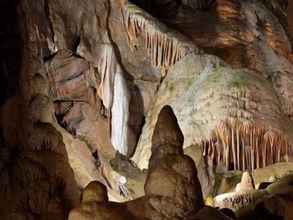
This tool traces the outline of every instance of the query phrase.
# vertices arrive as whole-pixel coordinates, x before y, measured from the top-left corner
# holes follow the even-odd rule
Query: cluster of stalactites
[[[171,36],[170,34],[159,31],[155,26],[154,22],[148,20],[142,16],[136,13],[126,12],[126,23],[128,35],[129,44],[132,49],[140,35],[144,40],[145,49],[146,49],[152,65],[160,69],[165,74],[172,65],[173,65],[188,53],[190,49],[185,46],[176,38]]]
[[[204,157],[212,164],[216,166],[223,164],[227,170],[253,170],[257,168],[262,168],[275,163],[284,162],[288,162],[289,158],[293,155],[293,151],[292,146],[284,136],[277,131],[270,129],[254,127],[251,123],[229,122],[225,122],[220,124],[215,130],[213,136],[210,140],[202,142],[203,152]]]

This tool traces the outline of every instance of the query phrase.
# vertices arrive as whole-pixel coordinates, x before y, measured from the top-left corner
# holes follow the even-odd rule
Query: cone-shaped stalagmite
[[[203,207],[203,202],[201,188],[199,181],[197,178],[197,171],[194,162],[187,156],[183,155],[182,147],[183,141],[183,135],[178,125],[177,120],[170,106],[165,106],[160,112],[152,139],[152,155],[150,163],[149,172],[145,186],[146,200],[147,198],[146,209],[147,217],[151,219],[180,219],[196,212]]]

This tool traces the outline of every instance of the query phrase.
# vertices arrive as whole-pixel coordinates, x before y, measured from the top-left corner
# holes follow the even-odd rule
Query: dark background
[[[18,79],[21,62],[21,57],[22,45],[21,41],[20,28],[18,22],[17,11],[17,7],[19,0],[0,0],[0,106],[11,96],[15,95],[18,83]]]

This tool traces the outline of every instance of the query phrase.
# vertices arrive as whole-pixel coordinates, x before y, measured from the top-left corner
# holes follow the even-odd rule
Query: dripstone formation
[[[70,220],[85,219],[150,219],[154,220],[173,219],[186,219],[195,214],[204,207],[200,183],[197,177],[197,171],[194,163],[190,157],[184,155],[182,150],[183,136],[178,125],[176,118],[170,106],[165,106],[160,113],[152,140],[152,156],[148,173],[145,185],[145,196],[136,200],[122,204],[109,202],[108,200],[106,187],[97,182],[90,183],[83,191],[82,196],[81,205],[77,208],[71,211],[69,218]],[[142,210],[138,215],[137,210]]]
[[[204,206],[202,195],[201,187],[197,177],[197,170],[194,163],[190,157],[184,155],[182,149],[183,139],[183,135],[178,125],[177,120],[170,106],[166,106],[161,111],[159,115],[152,139],[152,155],[150,162],[149,171],[145,186],[145,190],[147,202],[146,207],[146,211],[148,219],[181,219],[185,218],[192,213],[195,213]]]
[[[163,220],[228,219],[291,219],[293,201],[291,175],[293,171],[293,59],[292,47],[293,37],[292,3],[286,0],[68,0],[1,0],[0,5],[0,82],[0,198],[0,219],[136,219]]]

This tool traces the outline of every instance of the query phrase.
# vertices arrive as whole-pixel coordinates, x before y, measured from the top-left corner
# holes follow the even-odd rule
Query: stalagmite
[[[274,148],[273,141],[271,141],[270,146],[269,156],[268,154],[269,158],[268,156],[268,162],[269,164],[273,164],[275,162],[274,157],[275,156],[274,153],[273,146]]]

